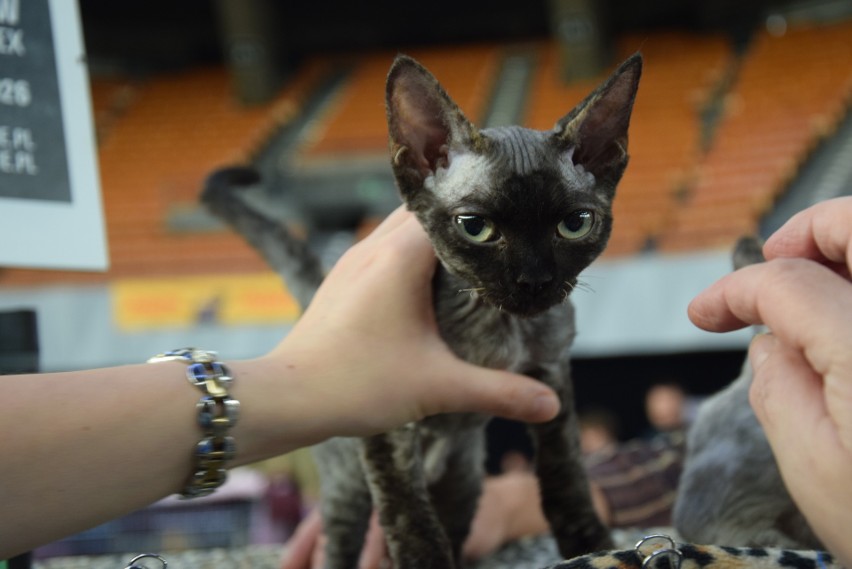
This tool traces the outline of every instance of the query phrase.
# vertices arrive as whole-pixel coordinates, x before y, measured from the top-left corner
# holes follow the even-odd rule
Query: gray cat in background
[[[582,464],[569,368],[569,349],[574,336],[574,311],[568,297],[580,274],[604,249],[613,226],[611,205],[617,185],[627,165],[627,131],[643,63],[638,53],[627,60],[598,88],[546,133],[514,126],[479,130],[471,124],[429,71],[412,59],[401,55],[394,62],[387,78],[386,97],[392,167],[402,199],[427,231],[440,261],[434,277],[434,303],[440,334],[457,356],[478,365],[523,373],[543,381],[558,392],[562,406],[557,418],[529,428],[537,449],[534,466],[540,482],[543,508],[564,557],[613,547],[608,531],[594,513]],[[485,415],[449,414],[429,418],[396,430],[364,439],[338,438],[318,446],[315,453],[321,474],[323,514],[328,568],[356,567],[372,508],[377,508],[395,568],[449,568],[461,565],[461,550],[478,502],[483,474]],[[209,178],[202,201],[249,241],[282,276],[304,307],[323,277],[316,258],[275,220],[247,206],[238,194],[241,186],[260,183],[256,173],[240,168],[220,170]],[[388,381],[404,381],[404,368],[398,378],[389,376]]]
[[[688,434],[686,456],[673,515],[675,528],[685,540],[697,543],[737,546],[756,546],[796,549],[823,549],[787,491],[764,433],[749,403],[749,391],[752,381],[751,363],[746,359],[739,377],[726,388],[706,400],[701,406]],[[764,261],[760,242],[753,238],[743,238],[735,245],[734,256],[734,269]],[[758,326],[754,332],[766,332],[765,327]]]

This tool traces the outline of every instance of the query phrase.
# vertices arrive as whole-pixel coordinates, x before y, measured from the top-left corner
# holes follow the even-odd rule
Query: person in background
[[[647,437],[652,437],[660,433],[665,433],[683,429],[686,423],[686,395],[683,388],[677,383],[672,381],[665,381],[653,384],[646,393],[645,400],[645,413],[651,429]]]
[[[583,454],[587,456],[604,450],[618,444],[618,419],[613,413],[606,409],[589,409],[579,413],[580,435],[580,443]]]

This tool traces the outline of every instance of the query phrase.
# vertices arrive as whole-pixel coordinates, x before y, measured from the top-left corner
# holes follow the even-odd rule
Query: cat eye
[[[499,235],[494,223],[484,217],[473,215],[457,215],[454,220],[457,228],[464,238],[475,243],[483,243],[495,240]]]
[[[560,236],[566,239],[575,240],[583,237],[590,232],[594,223],[594,212],[584,209],[580,209],[573,212],[557,225],[557,230]]]

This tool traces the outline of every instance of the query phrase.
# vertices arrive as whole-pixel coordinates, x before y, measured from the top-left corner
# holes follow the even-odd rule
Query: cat
[[[749,391],[752,380],[751,363],[746,359],[739,375],[731,384],[702,403],[688,434],[685,460],[673,513],[673,525],[684,539],[698,543],[710,543],[730,546],[822,549],[822,545],[813,533],[787,491],[768,442],[749,402]],[[739,240],[734,249],[734,269],[764,261],[759,239],[746,237]],[[755,326],[755,333],[766,332],[765,326]]]
[[[479,365],[521,372],[545,382],[559,393],[562,409],[553,421],[529,426],[536,448],[535,467],[541,486],[542,506],[563,557],[612,548],[609,531],[596,517],[582,464],[567,353],[574,336],[574,312],[569,296],[580,274],[604,249],[612,228],[612,203],[617,185],[627,166],[628,127],[642,69],[642,56],[636,53],[548,132],[513,126],[479,130],[468,120],[431,73],[409,56],[397,56],[388,73],[386,93],[391,165],[401,197],[426,230],[439,260],[434,279],[434,306],[441,336],[459,357]],[[461,565],[461,549],[477,505],[483,475],[485,415],[449,414],[431,417],[390,432],[363,439],[336,438],[315,447],[320,473],[327,567],[356,567],[372,508],[377,508],[394,566],[401,568],[449,568]],[[323,277],[316,259],[275,220],[247,206],[239,196],[239,187],[261,183],[257,173],[233,167],[211,175],[201,200],[260,251],[281,275],[304,307]]]

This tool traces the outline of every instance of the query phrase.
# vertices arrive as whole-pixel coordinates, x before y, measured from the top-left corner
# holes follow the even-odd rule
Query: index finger
[[[341,271],[343,266],[355,267],[357,272],[362,272],[369,266],[379,263],[382,270],[393,269],[408,279],[422,280],[424,274],[430,276],[434,271],[436,258],[433,247],[425,231],[413,214],[402,206],[395,210],[365,238],[351,247],[332,269],[332,273]]]
[[[765,263],[748,266],[724,277],[696,297],[689,305],[689,318],[699,327],[710,331],[725,332],[753,324],[766,324],[770,330],[791,347],[804,351],[814,369],[824,371],[833,354],[828,352],[837,346],[839,339],[852,337],[852,321],[848,316],[852,311],[852,284],[823,265],[804,259],[777,259]]]
[[[355,246],[360,249],[375,249],[377,245],[386,248],[399,248],[407,255],[420,256],[434,261],[433,249],[424,229],[411,211],[407,210],[405,206],[400,206],[393,211],[364,239]]]
[[[848,270],[852,265],[852,195],[821,202],[795,215],[771,236],[767,240],[763,250],[767,259],[783,257],[800,257],[813,260],[828,265],[835,270],[842,268],[841,273],[848,277]]]
[[[414,217],[412,213],[402,204],[394,210],[369,234],[365,240],[372,240],[380,238],[392,232],[398,227]]]

